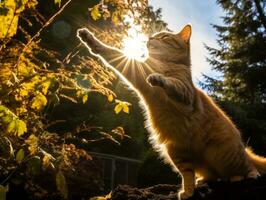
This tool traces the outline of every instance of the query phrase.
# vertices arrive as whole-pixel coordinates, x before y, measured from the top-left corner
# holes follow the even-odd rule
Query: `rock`
[[[196,188],[194,196],[189,200],[266,200],[266,175],[257,179],[249,179],[239,182],[215,182],[209,183]],[[180,187],[180,185],[173,185],[161,184],[146,188],[141,189],[126,185],[121,185],[114,189],[111,196],[110,200],[177,200],[177,191]]]

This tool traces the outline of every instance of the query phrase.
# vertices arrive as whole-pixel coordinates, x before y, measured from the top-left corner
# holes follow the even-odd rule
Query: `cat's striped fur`
[[[240,180],[246,177],[251,177],[255,178],[261,173],[266,173],[266,159],[253,153],[244,147],[239,131],[229,118],[214,102],[211,98],[193,84],[191,76],[190,59],[190,48],[191,26],[187,25],[180,33],[161,32],[156,34],[150,38],[147,44],[150,57],[143,63],[132,61],[126,66],[125,58],[120,50],[105,45],[93,36],[93,34],[86,29],[82,29],[78,31],[78,36],[81,40],[94,54],[102,59],[106,64],[117,72],[139,95],[144,104],[147,120],[147,125],[150,130],[150,138],[155,148],[159,150],[166,159],[173,167],[177,171],[181,174],[183,182],[183,187],[179,194],[180,199],[185,199],[193,195],[196,177],[201,181],[216,180],[220,179],[225,180]]]

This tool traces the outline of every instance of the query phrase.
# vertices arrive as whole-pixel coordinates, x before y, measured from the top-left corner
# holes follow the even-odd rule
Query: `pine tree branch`
[[[259,14],[259,18],[265,29],[266,31],[266,18],[264,14],[263,10],[260,4],[260,0],[254,0],[257,10]]]

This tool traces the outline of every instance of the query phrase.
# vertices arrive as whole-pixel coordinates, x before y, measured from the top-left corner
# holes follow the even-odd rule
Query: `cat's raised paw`
[[[80,40],[88,46],[86,47],[89,47],[92,51],[92,52],[96,53],[98,52],[100,48],[96,39],[92,33],[87,29],[86,28],[82,28],[77,31],[77,35]]]
[[[93,40],[93,35],[89,30],[85,28],[80,28],[82,29],[78,29],[77,34],[77,35],[82,41],[87,42],[89,40]]]
[[[154,73],[154,74],[149,75],[146,80],[151,86],[157,86],[162,87],[164,82],[164,80],[163,75],[158,73]]]

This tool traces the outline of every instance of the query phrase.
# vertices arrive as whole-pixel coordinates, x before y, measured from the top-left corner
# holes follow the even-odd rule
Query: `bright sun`
[[[123,51],[125,55],[127,58],[136,60],[140,61],[144,61],[147,59],[148,55],[148,51],[146,46],[147,40],[148,42],[148,37],[144,34],[139,31],[138,32],[138,27],[132,27],[127,31],[128,35],[128,36],[123,39]]]

